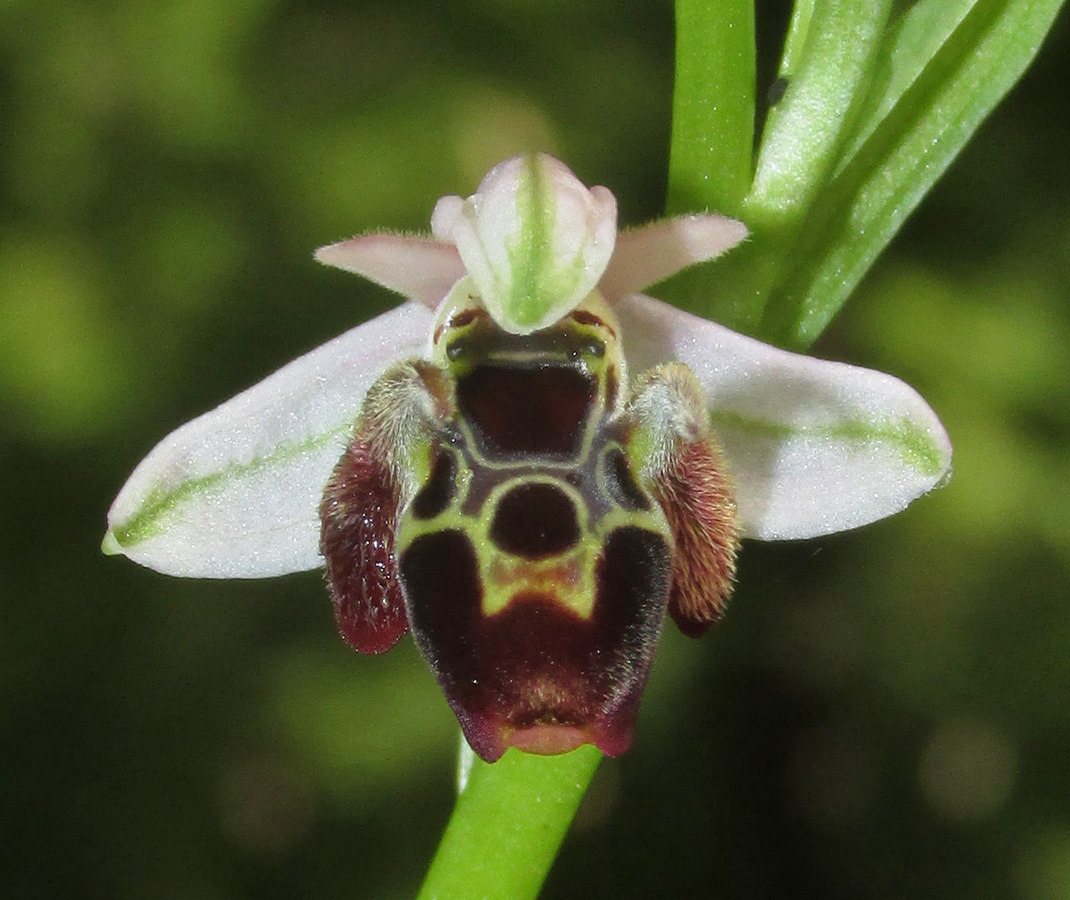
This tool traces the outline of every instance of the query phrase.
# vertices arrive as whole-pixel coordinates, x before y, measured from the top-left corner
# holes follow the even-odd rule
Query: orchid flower
[[[341,632],[357,650],[381,653],[411,628],[475,751],[493,761],[509,746],[551,754],[589,742],[614,755],[630,743],[638,702],[666,611],[687,634],[699,634],[718,617],[731,588],[739,539],[800,539],[855,528],[901,510],[949,476],[951,447],[937,416],[914,390],[888,374],[786,352],[637,293],[685,267],[714,258],[746,238],[742,223],[712,214],[681,216],[618,232],[615,197],[604,187],[587,188],[559,160],[531,154],[498,164],[470,198],[443,197],[435,207],[428,238],[375,232],[321,248],[317,260],[362,276],[401,294],[407,302],[293,361],[267,379],[168,435],[138,465],[111,507],[103,548],[161,572],[189,577],[252,578],[326,567]]]

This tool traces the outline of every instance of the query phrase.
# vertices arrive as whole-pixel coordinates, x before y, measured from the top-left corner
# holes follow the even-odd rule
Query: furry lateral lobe
[[[720,618],[732,590],[739,536],[734,503],[719,454],[711,439],[706,439],[684,444],[674,456],[673,464],[655,487],[655,494],[669,520],[675,542],[669,612],[682,632],[691,637],[698,637]]]
[[[413,473],[426,469],[439,425],[453,402],[442,372],[428,362],[416,361],[396,363],[368,390],[353,437],[327,483],[320,508],[322,552],[339,630],[350,646],[363,653],[382,653],[394,646],[409,629],[394,544],[400,510],[414,495],[417,481]]]
[[[662,507],[670,526],[674,541],[669,612],[684,635],[698,637],[720,618],[732,590],[740,536],[734,496],[719,450],[709,428],[707,408],[700,383],[686,366],[672,362],[649,371],[637,380],[634,395],[626,413],[637,430],[637,447],[643,457],[638,468],[644,484]]]
[[[350,443],[328,482],[321,507],[321,550],[326,562],[326,573],[338,627],[343,639],[361,653],[381,653],[393,647],[409,629],[394,550],[394,540],[400,492],[387,464],[374,451],[374,442],[363,435]]]

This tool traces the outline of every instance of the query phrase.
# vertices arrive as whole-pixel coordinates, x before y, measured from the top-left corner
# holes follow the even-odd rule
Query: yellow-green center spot
[[[484,586],[481,609],[484,616],[491,617],[506,610],[514,601],[525,597],[538,596],[550,600],[585,620],[590,619],[593,614],[595,595],[594,569],[598,554],[599,545],[588,535],[574,551],[551,559],[535,561],[508,557],[498,552],[480,559]]]
[[[489,617],[502,612],[518,597],[537,595],[546,597],[584,619],[592,617],[596,593],[595,568],[601,549],[601,538],[591,533],[586,505],[575,490],[557,479],[531,478],[511,478],[498,485],[484,504],[478,520],[473,520],[469,534],[477,550],[483,589],[481,608],[483,615]],[[579,543],[567,552],[536,560],[512,556],[496,548],[490,534],[499,499],[522,483],[552,483],[569,496],[577,512],[580,537]]]

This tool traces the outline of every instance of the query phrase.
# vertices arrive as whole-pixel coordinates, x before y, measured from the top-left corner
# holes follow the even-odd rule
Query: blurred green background
[[[384,658],[358,658],[338,640],[321,577],[315,573],[256,583],[180,582],[98,554],[106,509],[130,470],[160,436],[298,355],[394,302],[382,291],[311,263],[312,248],[367,228],[423,228],[440,193],[469,193],[491,164],[520,149],[544,148],[566,159],[584,181],[612,187],[628,224],[657,216],[664,196],[672,73],[672,12],[669,2],[283,2],[279,0],[2,0],[0,29],[0,896],[16,898],[409,898],[417,888],[450,810],[457,729],[411,641]],[[724,625],[697,643],[666,632],[631,753],[602,767],[545,890],[545,897],[938,898],[1057,900],[1070,896],[1070,201],[1067,57],[1070,30],[1064,14],[1035,65],[914,217],[817,348],[818,354],[883,368],[916,385],[943,417],[957,449],[953,483],[896,518],[856,533],[793,545],[745,547],[737,595]],[[762,94],[770,83],[788,5],[762,3]]]

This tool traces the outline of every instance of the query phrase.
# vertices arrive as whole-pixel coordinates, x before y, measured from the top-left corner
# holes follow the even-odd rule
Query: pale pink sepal
[[[464,266],[455,246],[451,243],[431,238],[382,232],[360,236],[319,248],[313,255],[318,262],[362,276],[407,298],[416,300],[433,309],[465,273]]]
[[[890,375],[838,362],[830,362],[783,351],[643,295],[631,295],[617,305],[629,366],[636,372],[675,358],[690,367],[705,388],[713,427],[724,447],[728,472],[735,483],[741,523],[746,536],[766,540],[811,537],[858,527],[901,510],[916,498],[942,483],[950,473],[951,445],[939,418],[914,389]]]
[[[270,576],[320,567],[318,509],[327,479],[349,439],[367,388],[388,365],[399,358],[427,355],[432,312],[411,301],[348,332],[292,362],[248,390],[176,430],[157,445],[134,471],[110,509],[104,551],[124,554],[136,562],[167,574],[209,578]]]
[[[638,228],[618,232],[615,251],[599,284],[600,292],[611,302],[637,292],[666,278],[687,267],[715,258],[740,243],[749,233],[741,221],[713,214],[681,216],[659,220]]]

